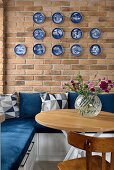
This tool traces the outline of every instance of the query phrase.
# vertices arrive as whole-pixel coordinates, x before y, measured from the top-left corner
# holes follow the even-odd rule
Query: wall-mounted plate
[[[64,18],[62,14],[58,12],[57,12],[53,14],[52,17],[52,21],[56,24],[61,24],[62,23]]]
[[[73,12],[75,13],[72,13],[70,18],[73,23],[77,23],[76,24],[81,22],[82,21],[82,17],[81,13],[77,12]]]
[[[97,44],[93,44],[90,48],[90,53],[94,56],[98,56],[101,52],[101,47]]]
[[[57,39],[61,39],[63,37],[63,33],[64,34],[62,29],[60,28],[55,28],[54,30],[53,28],[52,34],[53,38]]]
[[[38,12],[33,15],[33,20],[36,24],[40,24],[44,22],[45,18],[44,14],[40,13],[42,12]]]
[[[61,56],[63,53],[63,47],[60,45],[56,45],[52,47],[52,53],[56,56]]]
[[[78,40],[82,37],[82,33],[81,29],[77,28],[74,28],[71,32],[71,37],[76,40]]]
[[[26,52],[26,47],[24,45],[20,44],[19,44],[15,46],[14,50],[15,54],[21,56],[25,54]]]
[[[90,34],[91,38],[95,39],[99,39],[101,37],[101,33],[100,29],[96,28],[93,28],[90,32]]]
[[[39,28],[38,28],[33,31],[33,35],[35,39],[40,40],[44,38],[45,37],[45,33],[43,29]]]
[[[43,55],[45,52],[45,47],[41,44],[36,44],[35,46],[34,44],[33,50],[34,54],[39,55]]]
[[[82,51],[82,47],[80,45],[76,44],[75,44],[71,47],[70,51],[71,50],[72,55],[77,56],[81,55]]]

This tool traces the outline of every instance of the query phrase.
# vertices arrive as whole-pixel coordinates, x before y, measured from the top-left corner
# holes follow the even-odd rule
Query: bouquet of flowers
[[[96,78],[96,74],[94,77],[92,81],[85,82],[82,77],[81,75],[77,75],[76,80],[78,81],[73,81],[73,79],[70,83],[66,82],[63,82],[63,86],[60,87],[63,89],[69,88],[72,91],[79,94],[75,102],[75,107],[79,114],[85,117],[93,117],[98,115],[101,110],[102,106],[102,104],[98,96],[97,95],[103,92],[109,93],[112,88],[113,88],[114,84],[111,80],[105,80],[105,76],[103,79],[104,80],[98,79],[94,84],[94,79]]]
[[[83,79],[81,75],[79,75],[81,74],[77,75],[76,80],[78,81],[73,81],[73,79],[70,83],[66,82],[63,82],[63,86],[61,86],[61,89],[65,89],[67,87],[72,91],[79,94],[86,96],[87,96],[92,93],[92,94],[97,95],[100,93],[104,92],[109,93],[112,87],[113,88],[114,86],[114,82],[110,80],[108,80],[106,81],[104,76],[103,81],[102,79],[98,79],[94,84],[93,82],[96,77],[96,75],[94,76],[93,81],[89,82],[91,81],[89,81],[86,83]]]

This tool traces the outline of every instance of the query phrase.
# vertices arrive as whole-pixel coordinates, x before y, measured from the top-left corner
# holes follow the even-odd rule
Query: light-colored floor
[[[33,170],[57,170],[57,164],[60,162],[52,161],[39,161],[35,163],[34,168]]]

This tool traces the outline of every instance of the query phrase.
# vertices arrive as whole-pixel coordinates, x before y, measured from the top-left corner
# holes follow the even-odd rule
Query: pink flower
[[[112,84],[112,81],[110,80],[108,80],[108,84]]]
[[[90,82],[88,85],[91,89],[92,88],[94,87],[94,84]]]
[[[105,92],[109,93],[109,90],[107,89],[106,88]]]
[[[114,84],[111,84],[110,87],[113,88]]]
[[[67,85],[67,82],[63,82],[63,87],[66,83]]]
[[[100,81],[101,81],[101,79],[97,79]]]
[[[60,89],[63,89],[63,86],[60,86]]]
[[[72,83],[74,83],[73,79],[71,82]]]
[[[95,92],[95,88],[93,88],[89,89],[93,92]]]
[[[103,80],[105,80],[105,77],[103,77]]]
[[[109,85],[105,82],[107,81],[101,81],[100,86],[101,89],[103,90],[107,90],[108,86]]]

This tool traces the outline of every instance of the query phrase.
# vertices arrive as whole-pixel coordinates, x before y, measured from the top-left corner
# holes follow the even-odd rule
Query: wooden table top
[[[81,116],[77,113],[75,109],[66,109],[62,110],[63,109],[59,110],[55,110],[42,112],[36,115],[35,119],[39,124],[52,128],[56,129],[65,130],[69,131],[69,130],[73,131],[82,132],[101,132],[110,131],[114,131],[114,114],[112,113],[101,111],[98,116],[97,116],[93,118],[85,118]]]

